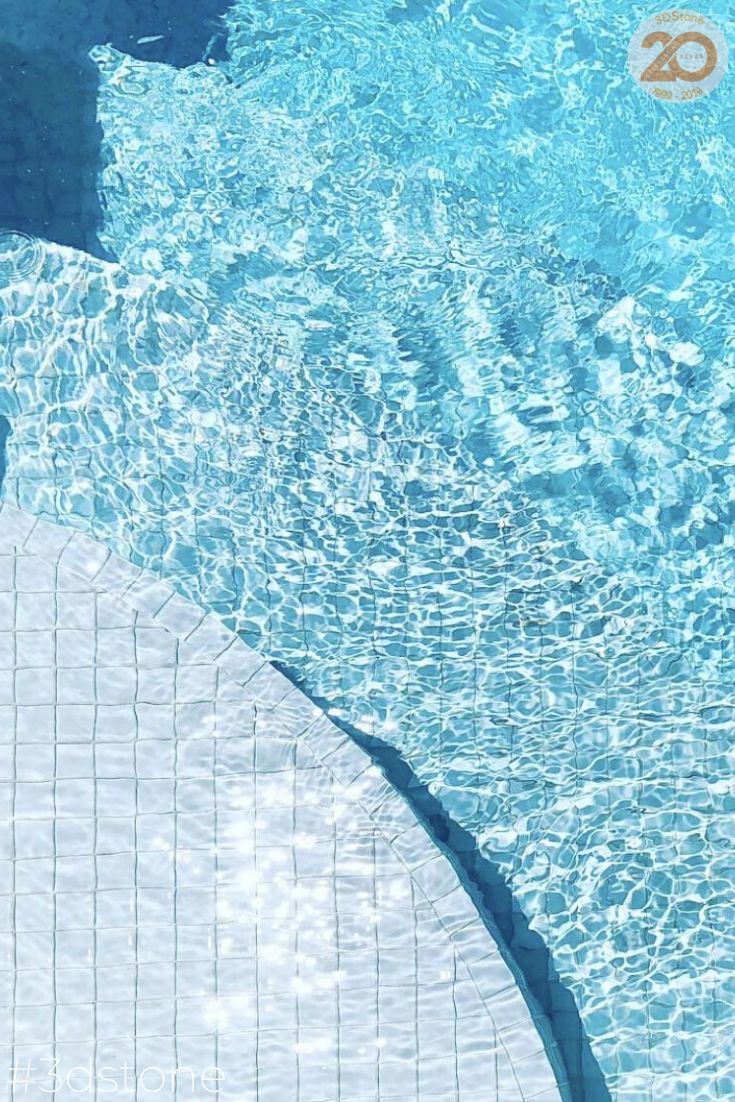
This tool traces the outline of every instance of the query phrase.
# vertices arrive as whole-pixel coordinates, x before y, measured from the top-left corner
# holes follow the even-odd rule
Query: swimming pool
[[[589,1067],[588,1097],[706,1099],[732,1095],[735,1069],[727,1042],[733,1024],[732,643],[732,359],[729,266],[732,143],[729,81],[701,103],[675,109],[646,98],[624,71],[627,42],[645,12],[640,5],[368,2],[332,9],[304,0],[272,6],[237,1],[226,13],[228,51],[200,64],[97,44],[90,53],[95,72],[94,204],[85,206],[86,251],[38,245],[30,278],[3,287],[1,411],[11,420],[3,496],[23,508],[82,528],[219,614],[350,729],[395,746],[451,819],[465,828],[504,878],[576,1003],[605,1087]],[[719,2],[707,11],[728,34],[730,9]]]

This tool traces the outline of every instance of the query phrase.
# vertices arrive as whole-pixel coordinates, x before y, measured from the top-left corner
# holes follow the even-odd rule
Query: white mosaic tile
[[[50,1060],[63,1077],[76,1067],[54,1098],[219,1098],[250,1102],[551,1102],[562,1097],[536,1024],[494,939],[481,923],[454,870],[369,758],[281,675],[206,614],[85,537],[70,534],[4,506],[0,511],[0,1101],[48,1097]],[[94,1068],[97,1085],[84,1088],[84,1068]],[[158,1078],[188,1068],[174,1085]]]

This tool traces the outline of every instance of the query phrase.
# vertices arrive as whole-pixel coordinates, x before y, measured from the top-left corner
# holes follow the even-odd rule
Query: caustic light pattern
[[[117,265],[45,245],[36,275],[3,288],[1,410],[13,421],[3,493],[26,509],[84,528],[218,613],[347,725],[399,747],[418,776],[498,867],[573,995],[607,1087],[618,1102],[657,1098],[691,1102],[735,1094],[732,776],[733,672],[733,363],[729,248],[735,140],[730,80],[691,108],[669,109],[643,94],[626,72],[627,41],[647,11],[621,4],[405,3],[373,2],[331,10],[306,2],[265,5],[240,0],[227,12],[229,60],[183,68],[134,59],[106,46],[91,51],[99,76],[101,247]],[[727,10],[718,2],[707,13],[726,30]]]

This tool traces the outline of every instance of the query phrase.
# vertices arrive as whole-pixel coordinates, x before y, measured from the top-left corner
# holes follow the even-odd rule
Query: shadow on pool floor
[[[565,1102],[611,1102],[611,1096],[592,1050],[572,994],[563,984],[555,968],[549,951],[540,935],[531,929],[527,919],[518,905],[498,865],[481,853],[473,836],[450,818],[440,802],[419,779],[396,748],[373,736],[369,736],[330,714],[330,720],[343,730],[364,750],[396,789],[403,795],[434,842],[450,860],[488,928],[496,939],[524,994],[543,1012],[544,1022],[539,1023],[540,1032],[550,1044],[547,1050],[558,1080],[570,1084],[561,1092]],[[273,663],[278,668],[305,692],[294,671]],[[311,697],[324,712],[329,710],[329,702]]]
[[[137,58],[183,67],[205,59],[225,57],[225,38],[221,18],[230,0],[93,0],[37,0],[27,5],[14,0],[0,0],[0,229],[17,230],[106,258],[97,238],[102,214],[97,184],[100,167],[101,131],[97,119],[98,71],[87,55],[92,46],[109,44]]]

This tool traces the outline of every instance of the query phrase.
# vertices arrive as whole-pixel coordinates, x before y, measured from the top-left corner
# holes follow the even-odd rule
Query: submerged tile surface
[[[282,676],[214,619],[93,541],[4,506],[0,519],[0,1099],[61,1098],[223,1098],[249,1102],[412,1102],[551,1102],[562,1097],[537,1025],[491,933],[484,928],[448,860],[438,851],[409,808],[360,749]]]

